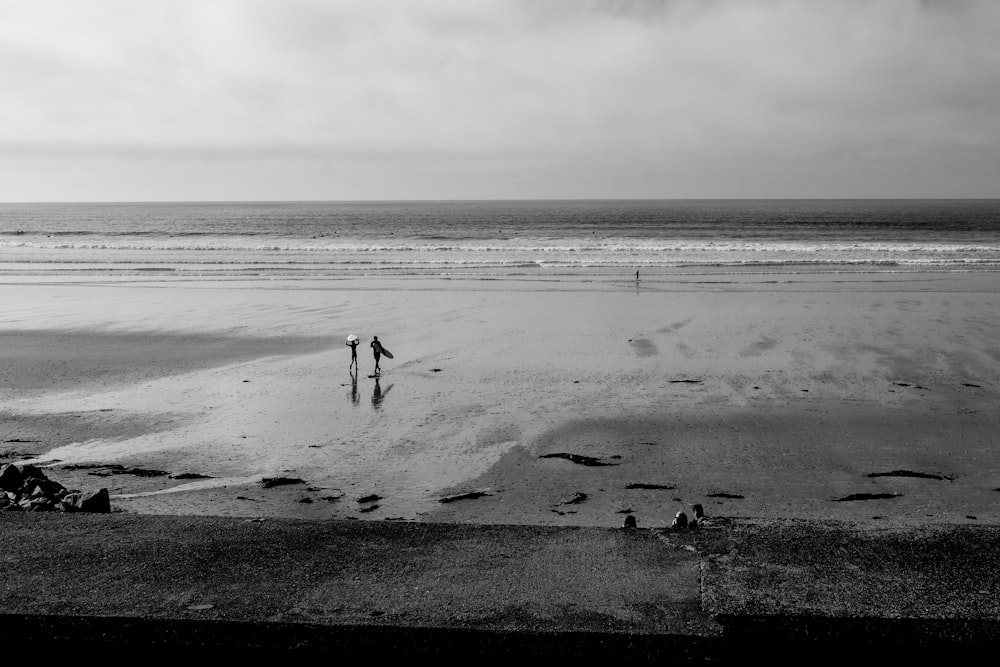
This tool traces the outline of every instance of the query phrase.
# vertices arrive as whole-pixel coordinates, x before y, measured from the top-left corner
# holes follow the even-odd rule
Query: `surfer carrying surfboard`
[[[351,362],[349,365],[349,369],[353,368],[357,370],[357,353],[356,349],[360,341],[357,335],[352,334],[347,337],[346,343],[351,349]]]
[[[381,373],[380,364],[381,355],[385,355],[387,358],[392,359],[393,355],[383,347],[377,336],[373,336],[373,340],[370,344],[373,350],[375,362],[375,375]]]

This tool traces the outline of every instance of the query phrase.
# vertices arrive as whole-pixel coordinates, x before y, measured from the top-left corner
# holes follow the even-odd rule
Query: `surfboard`
[[[393,359],[392,353],[388,351],[385,347],[378,343],[378,348],[380,353],[389,359]]]

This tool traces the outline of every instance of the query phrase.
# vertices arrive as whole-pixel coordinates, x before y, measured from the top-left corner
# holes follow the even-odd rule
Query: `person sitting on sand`
[[[373,336],[373,341],[369,344],[372,348],[375,362],[375,368],[374,372],[377,376],[381,371],[380,366],[380,362],[382,351],[382,346],[377,336]]]

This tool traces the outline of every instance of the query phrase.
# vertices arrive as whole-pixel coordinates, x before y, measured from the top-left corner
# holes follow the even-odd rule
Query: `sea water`
[[[148,275],[234,279],[266,276],[312,278],[375,275],[592,275],[652,273],[695,267],[730,267],[736,270],[806,270],[871,267],[887,270],[971,271],[1000,269],[1000,200],[550,200],[542,201],[463,201],[0,204],[0,275]]]

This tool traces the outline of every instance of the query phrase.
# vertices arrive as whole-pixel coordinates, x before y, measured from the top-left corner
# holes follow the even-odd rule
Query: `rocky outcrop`
[[[69,490],[56,481],[48,479],[41,469],[32,465],[7,464],[0,467],[0,510],[11,511],[51,511],[107,513],[111,511],[109,494],[106,488],[86,493],[78,490]]]

